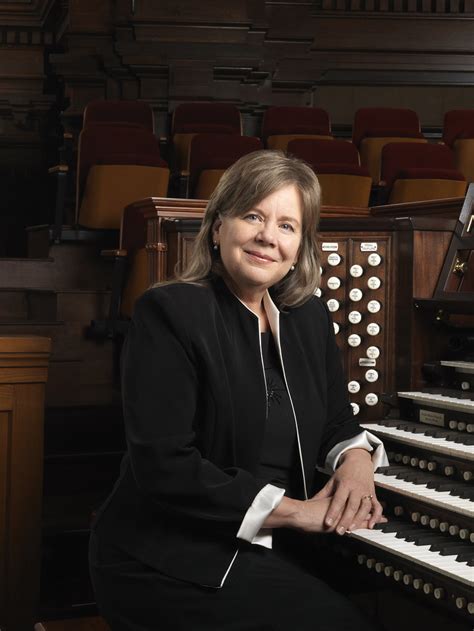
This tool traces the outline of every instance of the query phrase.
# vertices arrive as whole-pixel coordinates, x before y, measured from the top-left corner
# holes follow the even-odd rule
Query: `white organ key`
[[[341,281],[338,277],[332,276],[327,280],[327,285],[329,289],[334,290],[339,289],[341,285]]]
[[[367,358],[376,359],[380,356],[380,350],[378,347],[374,346],[369,346],[366,351]]]
[[[365,401],[367,405],[371,406],[375,406],[378,402],[379,400],[377,394],[373,393],[368,393],[365,397]]]
[[[439,491],[429,488],[423,484],[415,484],[398,478],[394,475],[386,475],[375,472],[374,477],[377,486],[393,491],[414,499],[470,517],[474,519],[474,504],[470,500],[457,497],[452,495],[447,491]]]
[[[366,329],[368,334],[372,336],[375,336],[379,334],[380,332],[380,326],[376,323],[369,323]]]
[[[353,324],[357,324],[361,322],[362,318],[362,314],[359,311],[355,310],[350,312],[348,316],[348,320]]]
[[[367,284],[368,288],[374,290],[379,289],[381,285],[381,279],[375,276],[373,276],[368,279]]]
[[[351,405],[353,410],[353,414],[356,415],[360,412],[360,407],[357,403],[353,402],[351,402]]]
[[[377,253],[370,253],[368,257],[368,263],[373,267],[380,265],[381,261],[382,261],[381,256]]]
[[[335,312],[339,310],[340,306],[340,304],[338,300],[334,299],[329,299],[327,302],[327,306],[330,312]]]
[[[371,544],[378,548],[396,555],[428,569],[444,575],[457,582],[461,582],[474,587],[474,573],[473,568],[467,565],[467,562],[458,562],[453,555],[448,556],[444,556],[437,552],[433,552],[429,550],[430,544],[424,545],[420,545],[397,538],[395,533],[385,533],[381,530],[359,529],[353,531],[350,536],[357,540]]]
[[[474,446],[465,445],[448,440],[444,438],[437,438],[418,433],[416,434],[392,427],[388,427],[375,423],[360,424],[367,430],[376,432],[382,437],[395,439],[399,442],[412,446],[428,449],[433,452],[450,455],[462,458],[470,461],[474,461]]]
[[[350,275],[355,278],[358,278],[363,275],[364,271],[362,267],[361,266],[356,264],[357,265],[352,265],[350,268]]]
[[[340,255],[334,252],[330,254],[329,253],[327,260],[330,266],[336,266],[340,264],[342,259]]]
[[[444,361],[440,361],[440,364],[444,366],[451,367],[455,368],[457,372],[468,373],[474,373],[474,362],[460,361],[446,361],[442,360]]]
[[[440,394],[436,394],[420,392],[414,392],[399,392],[397,393],[399,397],[406,398],[413,400],[414,402],[426,404],[430,406],[453,410],[458,410],[469,413],[474,414],[474,400],[464,399],[460,399]]]
[[[357,302],[361,300],[363,296],[363,292],[359,289],[357,288],[353,288],[349,293],[349,297],[351,301]]]

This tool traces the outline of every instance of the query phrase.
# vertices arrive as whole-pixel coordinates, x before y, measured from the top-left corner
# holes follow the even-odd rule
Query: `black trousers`
[[[202,587],[169,577],[129,557],[121,551],[102,544],[92,535],[90,549],[90,570],[99,610],[114,631],[371,631],[375,628],[350,602],[297,563],[290,560],[288,554],[266,549],[256,545],[243,544],[223,587],[219,589]]]

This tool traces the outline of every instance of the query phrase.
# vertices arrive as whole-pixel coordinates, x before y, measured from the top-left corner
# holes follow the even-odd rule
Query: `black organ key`
[[[469,566],[474,564],[474,549],[470,551],[468,550],[457,555],[456,560],[458,562],[467,562]]]

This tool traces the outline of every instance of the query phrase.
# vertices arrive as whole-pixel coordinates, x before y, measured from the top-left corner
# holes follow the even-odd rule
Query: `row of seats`
[[[368,169],[375,185],[380,182],[380,156],[382,147],[389,142],[427,143],[427,139],[422,134],[418,115],[412,110],[404,108],[369,107],[356,110],[352,132],[352,142],[360,154],[360,163]],[[177,168],[189,171],[194,135],[213,133],[235,135],[241,135],[241,120],[236,106],[224,103],[188,103],[177,106],[174,110],[171,127],[171,137],[177,160]],[[265,148],[286,150],[289,142],[294,139],[333,139],[329,114],[321,108],[280,106],[268,108],[263,117],[260,138]],[[455,168],[461,171],[469,182],[474,180],[474,169],[472,157],[474,142],[474,110],[454,110],[444,114],[443,143],[455,151]]]
[[[421,134],[418,116],[411,110],[396,108],[362,108],[355,113],[352,143],[333,139],[328,113],[320,108],[302,107],[272,107],[265,112],[262,125],[262,138],[242,136],[241,116],[236,107],[226,103],[187,103],[177,106],[172,117],[171,134],[175,165],[187,178],[186,196],[205,199],[209,197],[225,169],[243,155],[264,147],[287,150],[311,164],[320,178],[323,192],[323,204],[330,205],[368,206],[372,184],[376,183],[385,185],[383,198],[390,203],[463,195],[466,187],[463,175],[456,168],[456,154],[448,145],[465,147],[463,155],[469,155],[464,143],[474,143],[474,138],[469,140],[471,117],[474,130],[474,110],[461,110],[458,118],[455,112],[447,112],[444,133],[445,145],[430,145]],[[137,199],[149,196],[166,196],[170,172],[168,166],[160,155],[159,143],[154,134],[152,110],[147,104],[137,101],[94,101],[85,108],[83,129],[80,136],[76,192],[77,222],[88,227],[118,227],[119,220],[115,209]],[[392,174],[397,168],[403,183],[398,183]],[[106,205],[109,213],[100,211]]]
[[[317,108],[268,108],[263,121],[262,138],[242,136],[240,112],[230,104],[184,104],[176,108],[172,122],[172,139],[175,160],[188,174],[188,194],[196,198],[208,199],[225,170],[244,154],[264,148],[285,150],[310,164],[319,177],[325,205],[368,207],[374,177],[371,171],[374,146],[379,153],[381,175],[389,203],[464,195],[466,184],[463,175],[455,170],[453,150],[447,145],[427,143],[421,135],[416,113],[398,110],[396,129],[393,109],[382,111],[358,110],[353,142],[335,139],[331,134],[329,117],[325,111]],[[148,197],[167,197],[170,170],[160,153],[160,144],[155,134],[152,109],[140,101],[95,101],[87,106],[79,139],[76,188],[76,224],[93,229],[120,229],[119,248],[103,253],[114,258],[116,269],[108,326],[117,320],[117,314],[130,317],[135,297],[145,290],[148,276],[144,218],[130,206],[125,217],[123,209],[134,201]]]

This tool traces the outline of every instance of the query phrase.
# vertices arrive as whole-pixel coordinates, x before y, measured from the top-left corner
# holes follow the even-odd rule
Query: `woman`
[[[301,533],[344,532],[359,527],[371,527],[384,519],[374,491],[372,451],[377,465],[386,463],[381,442],[362,430],[352,416],[328,310],[313,294],[319,283],[319,260],[316,231],[320,205],[320,188],[310,167],[279,152],[261,151],[243,157],[225,173],[209,202],[190,264],[179,281],[152,288],[138,301],[123,353],[123,396],[128,452],[122,464],[120,478],[97,518],[91,540],[91,573],[99,607],[114,631],[164,629],[258,631],[284,629],[353,630],[370,628],[349,603],[302,567],[292,544],[279,535],[293,530]],[[324,488],[314,495],[315,470],[318,463],[334,473]]]

